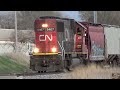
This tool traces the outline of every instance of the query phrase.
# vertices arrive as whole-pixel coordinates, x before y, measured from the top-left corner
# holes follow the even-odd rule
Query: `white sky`
[[[14,12],[12,11],[0,11],[0,15],[1,14],[5,15],[6,14]]]
[[[63,15],[61,16],[65,16],[63,17],[74,19],[78,21],[81,21],[80,14],[78,11],[57,11]],[[15,11],[0,11],[0,15],[5,15],[10,14]]]
[[[61,12],[63,16],[67,18],[67,17],[73,19],[78,20],[76,21],[81,21],[80,14],[78,11],[59,11]]]

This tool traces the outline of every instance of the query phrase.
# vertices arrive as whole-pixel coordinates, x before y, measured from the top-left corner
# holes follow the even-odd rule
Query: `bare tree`
[[[39,18],[41,16],[58,16],[60,15],[56,12],[52,11],[17,11],[17,15],[18,25],[18,29],[21,30],[29,30],[29,29],[33,30],[34,28],[34,23],[35,19]],[[14,23],[14,12],[9,13],[11,14],[1,15],[0,16],[0,22],[1,28],[4,28],[11,29],[15,28]]]
[[[35,36],[34,31],[29,31],[31,30],[27,31],[23,30],[18,30],[18,42],[25,43],[25,42],[29,42],[34,43],[34,38]],[[11,35],[10,40],[14,42],[15,42],[15,32],[12,32]]]
[[[24,30],[28,29],[32,29],[33,31],[34,27],[34,23],[35,19],[39,18],[41,16],[57,16],[58,14],[52,11],[21,11],[19,15],[18,16],[18,29],[24,29]]]
[[[97,19],[98,23],[106,24],[119,25],[120,25],[120,19],[119,21],[120,17],[120,11],[97,11],[98,18]],[[93,17],[94,19],[93,15],[93,11],[80,11],[80,12],[82,15],[82,19],[85,21],[93,22]]]
[[[14,17],[13,13],[11,13],[7,15],[0,15],[0,22],[1,28],[13,29],[14,27],[13,22],[14,24]]]

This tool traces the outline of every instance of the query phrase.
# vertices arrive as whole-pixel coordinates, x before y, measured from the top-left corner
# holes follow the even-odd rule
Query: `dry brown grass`
[[[10,58],[12,59],[10,60],[14,60],[13,61],[22,65],[29,66],[29,56],[24,55],[26,54],[21,53],[17,52],[19,53],[9,53],[3,54],[6,56]]]
[[[92,64],[88,66],[81,66],[77,67],[71,72],[67,74],[66,74],[65,78],[68,79],[112,79],[112,73],[120,73],[120,67],[115,67],[117,68],[113,67],[115,68],[110,67],[112,68],[103,68],[97,65],[93,64]]]

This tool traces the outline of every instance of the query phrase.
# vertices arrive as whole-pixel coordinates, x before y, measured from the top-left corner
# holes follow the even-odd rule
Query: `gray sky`
[[[78,11],[60,11],[60,12],[64,17],[74,19],[78,21],[81,21],[80,14]]]
[[[0,11],[1,16],[2,15],[4,15],[14,12],[12,11]]]
[[[63,17],[74,19],[78,21],[81,21],[80,14],[78,11],[58,11],[58,13],[61,13]],[[13,12],[15,11],[0,11],[0,15],[7,15],[12,13]]]

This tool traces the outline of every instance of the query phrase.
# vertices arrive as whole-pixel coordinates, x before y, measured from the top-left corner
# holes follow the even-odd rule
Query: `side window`
[[[57,22],[57,32],[64,32],[64,23],[62,22]]]
[[[65,29],[65,39],[68,40],[70,38],[69,35],[68,29]]]
[[[77,29],[77,35],[81,35],[81,31],[79,27]]]

